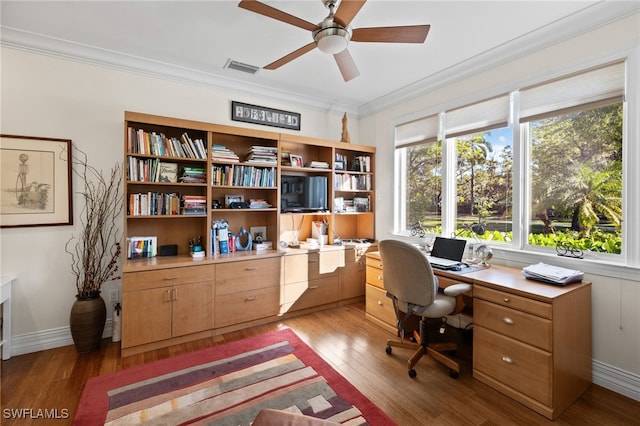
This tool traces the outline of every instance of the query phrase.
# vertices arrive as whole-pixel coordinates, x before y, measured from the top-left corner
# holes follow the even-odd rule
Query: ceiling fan
[[[337,0],[320,0],[329,10],[329,14],[320,24],[314,24],[280,10],[256,0],[241,0],[238,7],[284,22],[312,32],[313,42],[306,45],[263,67],[265,69],[274,70],[280,67],[318,47],[321,51],[333,55],[345,81],[349,81],[359,75],[358,69],[347,48],[349,41],[358,42],[415,43],[424,43],[431,25],[423,25],[361,28],[351,29],[350,23],[366,2],[366,0],[342,0],[335,11]]]

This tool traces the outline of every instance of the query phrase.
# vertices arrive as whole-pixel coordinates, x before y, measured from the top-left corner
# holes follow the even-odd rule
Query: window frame
[[[533,245],[528,242],[530,207],[530,193],[531,177],[529,173],[529,145],[528,124],[520,122],[520,90],[514,90],[509,93],[509,124],[512,129],[513,170],[512,191],[512,241],[508,243],[487,242],[495,249],[521,253],[525,256],[530,253],[558,256],[554,248]],[[637,146],[629,148],[629,113],[628,109],[630,85],[633,89],[629,71],[630,61],[635,66],[637,61],[635,57],[626,56],[588,68],[572,72],[576,74],[585,73],[598,68],[604,68],[616,62],[623,62],[624,70],[623,121],[622,138],[623,136],[622,213],[623,221],[621,230],[622,240],[621,254],[615,254],[595,252],[585,252],[583,261],[605,261],[609,263],[636,265],[640,264],[640,243],[631,241],[631,231],[628,225],[630,189],[628,183],[634,173],[637,177],[638,172],[631,172],[630,163],[640,150]],[[440,113],[440,134],[443,145],[443,180],[442,235],[451,236],[455,225],[456,196],[455,191],[455,146],[451,147],[449,141],[454,139],[444,137],[446,111]],[[406,197],[406,169],[398,157],[398,149],[394,148],[394,168],[395,206],[393,219],[395,235],[409,236],[406,226],[406,211],[402,211]],[[573,74],[559,74],[554,80],[542,80],[536,85],[542,85],[547,81],[554,81]],[[640,208],[637,204],[633,210],[640,213]],[[634,228],[638,230],[640,226],[634,224]],[[634,96],[637,104],[639,95]],[[636,85],[634,93],[639,89]]]

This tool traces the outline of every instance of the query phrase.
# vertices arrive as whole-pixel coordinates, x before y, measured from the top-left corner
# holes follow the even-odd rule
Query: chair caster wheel
[[[417,375],[417,373],[415,369],[410,369],[408,372],[410,378],[415,378]]]
[[[387,354],[391,354],[392,353],[392,349],[391,346],[387,346],[386,348],[386,352]]]
[[[460,373],[454,370],[450,370],[449,374],[451,378],[456,379],[458,378],[459,374]]]

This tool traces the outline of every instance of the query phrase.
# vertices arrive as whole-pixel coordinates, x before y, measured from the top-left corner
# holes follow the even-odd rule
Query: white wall
[[[274,131],[334,140],[340,140],[342,128],[341,113],[332,115],[305,107],[252,97],[239,93],[228,93],[184,84],[6,48],[1,49],[1,133],[71,139],[74,145],[86,152],[91,164],[105,170],[124,158],[124,110]],[[70,309],[76,292],[70,268],[70,257],[63,248],[72,233],[78,234],[78,226],[5,228],[0,231],[1,275],[17,275],[13,291],[13,315],[14,353],[28,352],[54,346],[69,338],[68,329]],[[301,132],[230,121],[230,100],[241,101],[301,113]],[[358,130],[353,120],[348,126],[353,143],[358,142]],[[102,289],[107,301],[110,288],[120,288],[121,282],[115,280]],[[74,196],[74,222],[78,222],[81,199]],[[74,175],[73,185],[79,187]]]
[[[638,235],[640,187],[636,184],[640,181],[637,166],[640,162],[639,132],[640,76],[639,18],[637,14],[618,22],[494,68],[446,87],[438,87],[412,100],[359,120],[360,138],[369,142],[374,141],[377,148],[376,165],[376,236],[378,240],[389,238],[403,238],[393,234],[393,203],[394,183],[393,126],[399,122],[431,114],[517,89],[529,83],[630,55],[628,88],[629,128],[626,164],[629,169],[626,198],[626,212],[634,212],[634,216],[625,218],[626,226],[636,227],[629,235]],[[573,263],[571,267],[586,271],[585,277],[592,282],[593,362],[617,378],[602,379],[619,381],[633,384],[628,393],[640,399],[640,278],[638,240],[631,238],[627,250],[632,253],[636,267],[628,268],[599,264]],[[495,250],[496,262],[520,268],[541,259],[539,254]],[[557,255],[543,260],[558,263]],[[594,366],[594,381],[598,372]]]

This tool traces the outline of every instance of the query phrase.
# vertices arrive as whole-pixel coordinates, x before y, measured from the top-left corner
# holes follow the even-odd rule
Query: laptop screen
[[[466,244],[466,240],[452,238],[436,237],[434,243],[431,253],[431,256],[438,257],[455,261],[461,261],[463,257]]]

